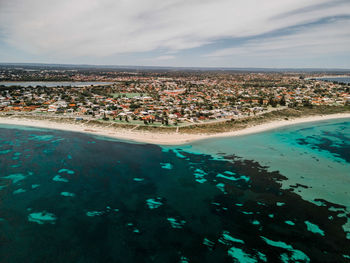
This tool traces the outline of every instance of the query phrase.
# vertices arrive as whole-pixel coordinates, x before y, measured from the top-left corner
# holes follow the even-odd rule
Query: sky
[[[350,0],[127,0],[0,0],[0,63],[48,63],[71,64],[161,66],[196,67],[242,67],[289,68],[350,68]]]

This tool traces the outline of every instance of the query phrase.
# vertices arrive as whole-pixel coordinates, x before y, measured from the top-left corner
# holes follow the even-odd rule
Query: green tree
[[[286,101],[284,96],[283,95],[279,103],[281,106],[285,106],[286,105]]]

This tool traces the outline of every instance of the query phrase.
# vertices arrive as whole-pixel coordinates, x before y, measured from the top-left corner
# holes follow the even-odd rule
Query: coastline
[[[47,120],[33,120],[29,118],[16,118],[0,117],[0,124],[15,125],[58,130],[77,132],[90,134],[131,141],[142,143],[146,143],[162,145],[179,145],[189,143],[195,141],[213,138],[226,137],[240,136],[262,132],[287,126],[305,123],[336,119],[350,118],[350,113],[338,113],[332,114],[311,116],[292,118],[294,119],[272,121],[261,124],[255,125],[238,130],[212,134],[199,133],[197,134],[169,132],[171,133],[161,132],[137,131],[123,128],[117,129],[105,127],[97,127],[89,125],[81,124],[64,123]]]

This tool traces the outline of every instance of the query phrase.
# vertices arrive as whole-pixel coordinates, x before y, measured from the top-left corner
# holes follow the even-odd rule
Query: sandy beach
[[[286,120],[281,120],[269,122],[262,124],[249,127],[239,130],[214,134],[190,134],[178,132],[179,133],[171,132],[173,133],[137,131],[129,129],[116,129],[105,127],[95,127],[90,125],[80,124],[60,123],[47,120],[34,120],[14,117],[8,118],[0,117],[0,124],[17,125],[51,129],[86,133],[120,139],[138,142],[165,145],[178,145],[192,142],[198,140],[221,137],[240,136],[262,132],[290,125],[334,119],[350,118],[350,113],[342,113],[336,114],[314,116],[304,117]]]

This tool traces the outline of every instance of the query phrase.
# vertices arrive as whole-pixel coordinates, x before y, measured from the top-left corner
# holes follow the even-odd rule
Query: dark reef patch
[[[325,151],[330,153],[334,156],[340,158],[346,162],[350,163],[350,148],[349,137],[343,134],[340,128],[338,132],[323,132],[321,136],[309,136],[302,138],[297,139],[297,142],[301,145],[306,145],[315,150],[321,151]]]

